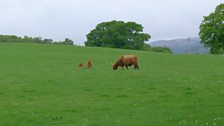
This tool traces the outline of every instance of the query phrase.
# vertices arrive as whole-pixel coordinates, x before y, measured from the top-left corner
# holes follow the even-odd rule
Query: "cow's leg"
[[[125,65],[127,70],[128,70],[128,65]]]
[[[140,66],[136,65],[136,68],[139,69],[139,67]]]
[[[136,63],[134,66],[134,69],[139,69],[139,67]]]

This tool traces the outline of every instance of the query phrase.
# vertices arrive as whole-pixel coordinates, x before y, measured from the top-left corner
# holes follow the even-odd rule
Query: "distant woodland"
[[[34,43],[49,44],[62,44],[69,45],[73,45],[73,41],[71,39],[67,38],[66,37],[64,41],[55,41],[52,39],[48,39],[40,37],[30,37],[26,36],[22,37],[19,37],[15,35],[0,35],[0,42],[9,42],[24,43]]]

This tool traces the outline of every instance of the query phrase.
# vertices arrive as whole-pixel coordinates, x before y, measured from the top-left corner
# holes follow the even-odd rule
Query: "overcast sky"
[[[204,16],[206,16],[213,11],[218,4],[223,3],[223,0],[0,0],[0,34],[5,34],[23,36],[27,35],[32,37],[39,36],[46,38],[51,38],[55,40],[64,40],[64,38],[70,38],[76,43],[83,43],[86,39],[86,35],[98,24],[102,22],[114,20],[121,20],[126,22],[133,21],[143,25],[144,31],[152,36],[151,41],[163,39],[168,39],[188,37],[194,37],[198,35],[199,30],[199,26]]]

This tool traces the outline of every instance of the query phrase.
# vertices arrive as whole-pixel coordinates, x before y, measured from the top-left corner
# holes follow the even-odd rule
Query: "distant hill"
[[[200,43],[200,39],[197,37],[193,37],[191,38],[176,39],[170,40],[162,40],[156,41],[149,43],[152,47],[166,47],[170,48],[173,52],[173,53],[180,54],[206,54],[210,51],[206,48]]]

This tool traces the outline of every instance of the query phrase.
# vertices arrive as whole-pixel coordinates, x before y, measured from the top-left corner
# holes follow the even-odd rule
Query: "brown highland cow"
[[[135,55],[122,55],[113,66],[113,70],[116,70],[119,66],[122,67],[122,71],[124,66],[127,68],[125,69],[128,69],[128,66],[132,66],[133,64],[134,68],[135,69],[139,69],[138,61],[138,57]]]

